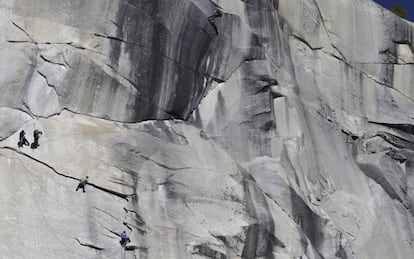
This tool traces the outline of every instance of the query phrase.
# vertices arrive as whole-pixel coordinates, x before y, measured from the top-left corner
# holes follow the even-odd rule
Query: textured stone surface
[[[414,251],[414,83],[413,69],[414,27],[369,0],[249,0],[245,1],[171,0],[138,1],[128,0],[2,0],[0,4],[0,183],[0,241],[1,258],[147,258],[292,259],[352,258],[365,259],[411,258]],[[31,143],[34,128],[43,131],[38,149],[17,148],[18,134],[23,129]],[[226,13],[214,21],[218,29],[217,36],[207,20],[217,3]],[[125,252],[120,248],[118,234],[127,229],[132,241]],[[91,178],[85,193],[75,191],[79,178],[86,175]]]

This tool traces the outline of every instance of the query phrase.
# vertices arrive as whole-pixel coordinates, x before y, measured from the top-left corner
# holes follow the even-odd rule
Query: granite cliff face
[[[220,0],[60,0],[0,0],[0,187],[0,258],[208,258],[227,259],[358,258],[412,258],[414,244],[414,25],[397,17],[369,0]],[[34,128],[43,131],[38,149],[17,148],[20,130],[25,130],[30,142]],[[217,36],[206,18],[214,12],[215,4],[221,5],[226,14],[214,20],[219,32]],[[126,251],[122,250],[118,241],[121,230],[128,230],[132,241]],[[75,192],[78,181],[84,175],[91,177],[85,193]]]

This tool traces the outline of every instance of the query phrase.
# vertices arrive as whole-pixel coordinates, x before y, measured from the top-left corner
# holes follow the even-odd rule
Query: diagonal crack
[[[24,43],[29,43],[37,45],[63,45],[71,47],[82,50],[88,51],[98,55],[104,55],[100,52],[92,49],[87,48],[73,42],[41,42],[22,40],[6,40],[6,42],[11,43],[17,43],[15,44]]]
[[[78,181],[81,180],[77,178],[72,176],[63,174],[59,172],[54,168],[48,164],[30,155],[20,151],[12,147],[6,146],[0,147],[4,149],[10,150],[22,156],[24,156],[38,163],[39,163],[53,171],[56,174],[60,176]],[[135,195],[133,194],[125,194],[121,193],[99,186],[95,184],[91,183],[88,182],[87,185],[89,185],[97,189],[108,193],[124,199],[128,201],[128,197]]]
[[[333,44],[330,36],[330,32],[326,26],[325,22],[324,17],[322,14],[322,12],[316,0],[313,0],[314,3],[319,15],[323,26],[327,36],[330,44],[342,57],[345,61],[346,63],[346,59],[342,52],[338,49],[336,45]]]
[[[69,64],[63,51],[62,53],[62,57],[64,62],[68,68],[72,68]]]
[[[20,26],[16,24],[16,23],[12,21],[11,23],[20,30],[26,34],[26,36],[28,36],[31,40],[32,43],[36,43],[36,42],[27,31]]]
[[[56,86],[50,83],[49,82],[47,76],[38,70],[37,71],[37,72],[41,77],[45,79],[47,85],[55,90],[56,93]]]
[[[150,161],[163,168],[174,171],[175,170],[181,170],[190,169],[193,167],[187,167],[189,166],[183,167],[171,167],[161,163],[157,161],[156,161],[150,157],[146,156],[142,154],[139,154],[139,156],[140,156],[146,160]]]
[[[40,55],[40,58],[46,62],[56,65],[58,65],[62,66],[66,68],[68,67],[67,63],[65,61],[65,65],[64,63],[55,62],[48,59],[43,55]]]
[[[132,80],[128,78],[123,75],[118,71],[111,65],[107,64],[104,64],[108,67],[117,75],[121,77],[123,79],[127,81],[132,87],[134,89],[138,92],[139,95],[142,95],[142,93],[139,89],[139,88],[136,84],[136,83],[132,81]]]
[[[94,206],[92,208],[106,215],[107,215],[115,220],[119,221],[121,220],[117,218],[104,210],[101,209]]]
[[[82,246],[85,246],[91,248],[101,251],[102,250],[103,250],[105,249],[91,244],[85,243],[83,243],[77,238],[74,239]]]
[[[308,42],[303,38],[298,36],[299,35],[292,34],[293,37],[298,40],[305,44],[307,46],[308,46],[309,49],[314,50],[320,50],[324,48],[322,47],[312,47],[310,43]]]

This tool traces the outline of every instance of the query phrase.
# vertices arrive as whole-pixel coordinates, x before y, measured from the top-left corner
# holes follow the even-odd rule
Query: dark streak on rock
[[[107,212],[103,210],[93,206],[92,208],[102,213],[103,213],[116,220],[120,220],[119,219]]]
[[[411,135],[414,135],[414,125],[412,124],[403,124],[405,123],[398,124],[392,123],[378,122],[370,121],[368,122],[373,123],[385,126],[396,129],[402,131]]]
[[[218,259],[227,259],[227,256],[224,254],[211,248],[207,245],[201,244],[203,245],[198,245],[194,246],[195,253],[194,251],[194,253],[205,256],[209,258]]]
[[[292,187],[290,190],[292,205],[292,216],[296,222],[303,231],[306,236],[310,241],[313,247],[318,251],[323,243],[324,235],[322,227],[327,221],[316,214],[315,214],[295,191]],[[304,237],[301,237],[301,241],[305,249],[308,242]],[[322,257],[323,259],[322,255],[318,254]]]
[[[133,230],[129,225],[128,223],[124,222],[123,221],[123,225],[126,227],[131,231],[133,231]]]
[[[210,53],[210,45],[213,40],[204,35],[196,23],[190,22],[191,17],[183,16],[183,25],[179,27],[164,25],[165,21],[159,17],[163,16],[164,9],[173,12],[184,12],[178,6],[177,2],[155,0],[145,2],[123,1],[119,3],[116,21],[117,31],[115,36],[96,35],[110,40],[111,48],[111,66],[117,70],[122,51],[127,52],[130,58],[132,70],[128,77],[141,92],[143,96],[137,96],[132,121],[139,121],[149,118],[160,118],[158,112],[162,110],[171,117],[186,120],[191,112],[198,104],[209,85],[205,84],[205,80],[222,80],[212,76],[207,65],[207,58]],[[184,10],[188,16],[202,15],[201,11],[191,3],[185,7],[192,10]],[[171,45],[175,46],[173,50],[169,49]],[[198,33],[200,37],[193,35]],[[156,110],[153,106],[158,106]]]
[[[274,236],[275,228],[267,202],[264,193],[259,188],[251,177],[249,176],[243,180],[244,191],[246,202],[246,210],[252,218],[258,222],[248,226],[245,243],[242,254],[242,259],[253,259],[259,257],[263,257],[267,259],[274,259],[273,250],[274,246],[285,247],[283,243]]]

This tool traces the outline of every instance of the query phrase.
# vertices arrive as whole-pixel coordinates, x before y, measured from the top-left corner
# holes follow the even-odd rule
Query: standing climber
[[[127,243],[131,242],[126,232],[127,231],[123,231],[120,235],[121,238],[120,243],[122,246],[126,246]]]
[[[222,8],[216,7],[214,12],[213,15],[209,16],[208,19],[209,24],[212,26],[218,36],[218,33],[219,35],[217,27],[214,22],[215,19],[222,16],[224,12]]]
[[[88,182],[88,176],[81,178],[78,185],[76,189],[77,192],[79,188],[82,188],[84,193],[85,191],[85,187]]]
[[[23,130],[21,130],[19,134],[19,138],[18,147],[20,148],[24,145],[30,146],[28,145],[30,145],[29,141],[25,138],[25,131]]]
[[[42,135],[42,131],[35,129],[33,133],[34,141],[31,145],[32,150],[33,149],[36,149],[39,145],[38,140],[39,142],[40,135]]]

